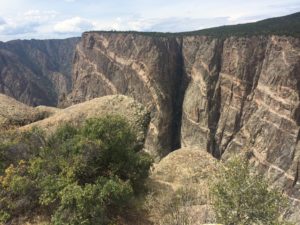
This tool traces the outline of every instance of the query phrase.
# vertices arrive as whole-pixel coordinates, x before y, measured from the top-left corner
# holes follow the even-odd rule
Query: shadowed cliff
[[[35,106],[38,105],[47,105],[56,106],[61,98],[70,92],[71,84],[71,78],[72,64],[75,46],[80,39],[78,38],[68,38],[70,39],[58,40],[18,40],[6,42],[0,42],[0,92],[15,98],[26,104]]]

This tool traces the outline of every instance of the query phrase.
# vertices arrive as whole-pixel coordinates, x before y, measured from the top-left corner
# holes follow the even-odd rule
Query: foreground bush
[[[107,224],[122,213],[122,209],[127,206],[131,199],[138,193],[147,177],[152,161],[150,157],[140,151],[141,146],[137,143],[135,134],[123,118],[110,116],[104,118],[87,120],[83,126],[78,128],[70,125],[64,125],[53,134],[33,157],[26,161],[22,160],[17,164],[9,166],[0,180],[1,187],[0,198],[0,217],[3,222],[20,215],[35,213],[39,210],[50,215],[54,224],[83,224],[87,225],[98,224]]]
[[[248,161],[238,157],[236,157],[225,163],[224,167],[221,167],[211,187],[211,193],[214,207],[218,222],[221,223],[231,225],[246,225],[251,224],[278,225],[288,224],[285,222],[280,220],[280,215],[287,205],[287,199],[276,189],[269,188],[267,181],[260,175],[252,173]]]

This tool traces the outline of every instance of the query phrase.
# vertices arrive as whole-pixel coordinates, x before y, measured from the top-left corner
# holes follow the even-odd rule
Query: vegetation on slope
[[[224,38],[232,36],[246,37],[250,36],[263,35],[283,35],[296,37],[300,37],[300,12],[297,13],[281,17],[266,19],[261,21],[250,23],[243,24],[222,26],[218,27],[205,29],[196,31],[175,33],[150,32],[122,31],[99,31],[99,33],[128,33],[139,34],[157,37],[177,37],[195,35],[211,36],[216,37]]]
[[[9,166],[3,164],[1,168],[5,168],[0,179],[0,218],[2,222],[10,221],[17,217],[38,214],[49,214],[52,224],[70,224],[74,225],[81,224],[89,225],[96,224],[108,224],[121,215],[123,210],[138,193],[142,189],[144,181],[148,176],[149,169],[152,163],[151,158],[146,154],[141,152],[141,146],[137,142],[135,133],[123,118],[115,116],[87,120],[83,126],[77,127],[70,125],[65,125],[60,128],[49,138],[45,139],[41,132],[32,132],[29,138],[40,139],[36,147],[17,142],[3,144],[1,149],[2,159],[6,158],[7,153],[20,147],[31,156],[20,160],[11,161]]]
[[[23,133],[7,133],[0,135],[0,221],[5,224],[25,224],[24,220],[20,222],[15,220],[21,217],[30,218],[36,215],[41,215],[49,218],[50,224],[61,225],[68,224],[73,225],[82,224],[86,225],[119,223],[123,219],[135,213],[132,202],[136,203],[141,208],[142,204],[138,197],[148,176],[152,161],[148,155],[140,151],[142,146],[137,141],[136,135],[125,120],[117,116],[111,116],[102,118],[88,120],[80,127],[69,125],[63,125],[52,135],[46,139],[44,133],[37,129]],[[248,162],[239,158],[228,161],[225,165],[209,160],[207,153],[189,150],[182,150],[170,154],[157,165],[151,177],[153,181],[148,183],[148,187],[153,189],[143,201],[152,216],[158,215],[158,224],[194,224],[199,220],[207,222],[218,222],[235,225],[246,224],[288,224],[279,218],[286,206],[286,200],[278,190],[270,188],[262,176],[254,174]],[[212,179],[211,196],[209,195],[208,184]],[[214,207],[215,215],[211,208],[211,202]]]
[[[283,225],[288,223],[282,220],[281,215],[287,207],[287,200],[280,191],[274,188],[270,188],[267,182],[262,175],[255,174],[251,169],[249,162],[245,159],[238,157],[234,157],[225,163],[224,167],[221,167],[219,171],[216,175],[216,180],[212,183],[211,188],[212,202],[216,216],[217,222],[230,225],[265,224],[275,225],[279,224]]]

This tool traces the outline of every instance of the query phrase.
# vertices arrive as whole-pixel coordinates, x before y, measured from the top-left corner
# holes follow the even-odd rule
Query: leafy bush
[[[32,157],[26,161],[22,161],[16,166],[12,165],[7,168],[0,180],[1,189],[0,198],[0,217],[4,221],[19,215],[24,215],[39,209],[49,213],[52,217],[52,224],[92,224],[106,224],[120,213],[129,202],[141,189],[145,180],[148,176],[149,169],[153,160],[146,154],[141,152],[141,148],[134,133],[129,125],[123,118],[114,116],[87,120],[83,126],[77,127],[67,124],[58,129]]]
[[[253,174],[247,161],[239,157],[236,157],[226,162],[225,166],[220,169],[219,174],[217,174],[216,178],[211,187],[212,202],[214,207],[218,222],[225,224],[239,225],[252,224],[285,224],[284,221],[279,221],[280,215],[286,206],[287,201],[277,189],[271,189],[268,184],[261,175]]]
[[[38,153],[39,150],[45,143],[44,135],[42,131],[36,128],[29,131],[21,132],[12,130],[4,132],[0,132],[0,175],[2,175],[7,167],[11,164],[17,165],[20,160],[28,160]]]

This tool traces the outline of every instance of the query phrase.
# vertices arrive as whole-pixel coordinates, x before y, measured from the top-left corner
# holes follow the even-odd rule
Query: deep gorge
[[[299,88],[300,42],[298,38],[279,36],[262,36],[218,38],[202,36],[172,37],[152,37],[144,34],[87,32],[83,34],[82,40],[77,46],[75,55],[73,77],[73,87],[66,103],[71,104],[85,101],[100,96],[115,94],[124,94],[134,98],[146,106],[151,112],[151,122],[146,141],[146,149],[156,155],[161,157],[181,146],[197,147],[209,152],[217,158],[226,158],[239,152],[250,152],[254,165],[279,186],[288,191],[296,203],[300,200],[298,169],[300,151],[298,143],[299,126],[296,115],[299,109]]]
[[[206,35],[197,33],[171,34],[128,32],[84,32],[80,41],[78,38],[56,41],[21,41],[0,43],[0,91],[30,105],[57,105],[65,107],[103,96],[119,94],[130,96],[145,106],[152,115],[144,148],[158,159],[181,147],[196,148],[208,152],[218,159],[226,159],[240,152],[249,153],[249,159],[255,168],[266,176],[277,186],[287,193],[293,205],[293,211],[287,213],[292,220],[299,221],[300,199],[300,147],[299,143],[300,123],[300,40],[297,36],[281,34],[254,35]]]

